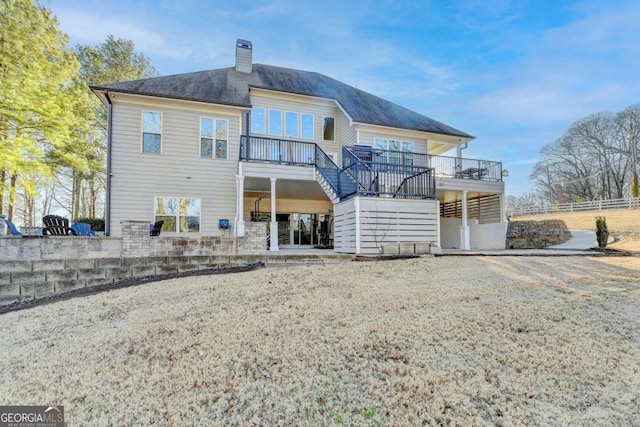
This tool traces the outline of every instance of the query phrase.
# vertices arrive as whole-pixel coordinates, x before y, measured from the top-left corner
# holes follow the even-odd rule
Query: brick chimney
[[[252,73],[252,42],[238,38],[236,48],[236,71],[246,73]]]

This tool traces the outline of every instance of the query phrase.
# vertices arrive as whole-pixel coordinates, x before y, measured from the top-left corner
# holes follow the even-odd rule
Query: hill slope
[[[616,242],[607,246],[614,249],[640,252],[640,210],[632,209],[623,209],[621,210],[610,210],[556,214],[516,217],[511,218],[512,221],[523,220],[535,220],[558,219],[564,220],[567,225],[570,229],[593,230],[595,233],[595,218],[603,215],[606,219],[610,235],[616,238]]]

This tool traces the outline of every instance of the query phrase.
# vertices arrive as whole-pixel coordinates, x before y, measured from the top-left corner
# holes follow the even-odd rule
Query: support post
[[[470,250],[470,233],[468,223],[468,216],[467,201],[468,191],[462,191],[462,223],[460,237],[461,238],[460,247],[463,250]]]
[[[240,237],[244,236],[244,218],[243,220],[244,212],[244,175],[236,175],[237,191],[237,199],[235,231],[235,236]]]
[[[276,184],[277,178],[270,178],[271,184],[271,211],[270,234],[270,251],[279,251],[278,240],[278,223],[276,220]]]

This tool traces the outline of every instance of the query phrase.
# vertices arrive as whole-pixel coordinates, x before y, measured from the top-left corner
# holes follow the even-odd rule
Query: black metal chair
[[[78,235],[76,231],[69,227],[69,219],[56,215],[48,215],[43,218],[43,224],[44,226],[42,231],[43,235],[66,236],[72,235],[74,236]]]
[[[150,228],[150,236],[159,236],[161,232],[162,227],[164,223],[164,221],[162,220],[154,223]]]

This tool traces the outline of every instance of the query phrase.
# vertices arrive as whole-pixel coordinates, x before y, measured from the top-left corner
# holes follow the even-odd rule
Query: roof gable
[[[391,102],[319,73],[259,64],[254,64],[251,73],[237,72],[234,67],[115,83],[99,86],[93,86],[92,89],[139,94],[247,107],[251,107],[250,88],[254,87],[303,95],[332,99],[338,102],[354,122],[396,128],[472,138],[471,135]]]

